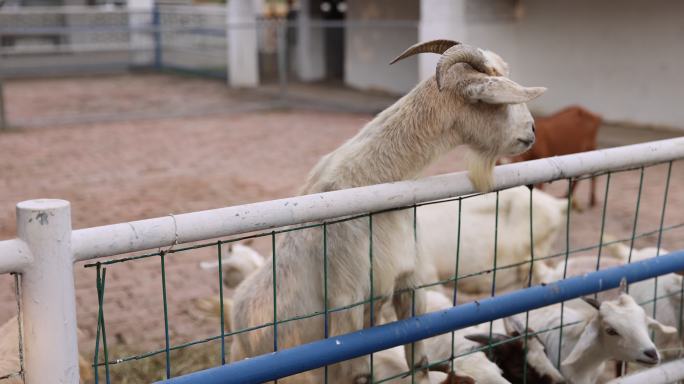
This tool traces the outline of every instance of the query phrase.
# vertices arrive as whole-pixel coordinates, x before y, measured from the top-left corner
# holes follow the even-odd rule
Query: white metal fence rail
[[[378,185],[210,210],[77,230],[72,230],[69,202],[49,199],[25,201],[17,205],[17,238],[0,242],[0,273],[21,273],[25,380],[29,384],[55,382],[78,383],[77,335],[73,267],[74,262],[238,234],[259,230],[347,216],[470,194],[475,192],[466,174],[461,172],[417,180]],[[531,184],[601,172],[627,169],[684,158],[684,138],[673,139],[500,166],[495,171],[495,189]]]

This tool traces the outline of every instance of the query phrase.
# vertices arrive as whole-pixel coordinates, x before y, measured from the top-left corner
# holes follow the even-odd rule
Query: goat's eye
[[[611,327],[607,328],[606,329],[606,333],[609,335],[613,336],[617,336],[620,334],[613,328],[609,328]]]

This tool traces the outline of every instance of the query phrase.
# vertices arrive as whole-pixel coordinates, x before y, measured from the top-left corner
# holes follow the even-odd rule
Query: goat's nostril
[[[658,353],[656,349],[648,349],[643,352],[647,357],[653,360],[659,360],[659,358]]]
[[[536,131],[534,122],[531,127],[534,134]]]
[[[525,145],[526,146],[530,146],[533,142],[533,140],[520,139],[516,139],[519,140],[517,141]]]

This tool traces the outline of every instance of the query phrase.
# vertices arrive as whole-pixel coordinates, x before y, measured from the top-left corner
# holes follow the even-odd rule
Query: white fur
[[[19,357],[19,349],[18,351],[19,339],[17,319],[18,318],[14,317],[0,327],[0,377],[10,374],[20,372]],[[14,384],[20,384],[24,382],[19,375],[6,380],[1,383]]]
[[[610,359],[656,363],[644,353],[649,350],[655,350],[655,346],[648,336],[651,329],[658,329],[668,332],[677,331],[662,325],[648,317],[642,308],[628,294],[621,294],[617,299],[602,302],[599,311],[585,303],[575,300],[567,303],[562,313],[563,324],[579,323],[563,327],[563,340],[560,353],[561,371],[564,377],[572,384],[594,384],[603,371],[605,362]],[[539,332],[559,326],[561,322],[561,306],[559,304],[531,311],[529,321],[530,326]],[[559,358],[558,352],[560,333],[558,329],[538,334],[545,346],[548,357],[554,364]],[[611,329],[617,331],[618,335],[609,334]]]
[[[494,233],[496,209],[496,198],[494,193],[462,200],[460,243],[459,276],[492,269],[494,264]],[[417,212],[419,229],[418,240],[422,250],[433,263],[437,276],[432,280],[446,280],[454,275],[456,262],[458,225],[458,201],[453,201],[419,207]],[[528,261],[531,257],[530,238],[530,190],[525,187],[517,187],[499,192],[499,214],[497,248],[497,267]],[[567,202],[538,190],[534,190],[532,210],[535,257],[547,256],[564,222],[567,209]],[[530,264],[524,263],[518,267],[498,270],[496,274],[498,288],[509,288],[517,283],[527,283]],[[493,274],[464,278],[458,282],[459,289],[472,293],[490,292]]]
[[[474,352],[474,353],[453,359],[454,369],[457,373],[461,373],[471,377],[478,383],[504,384],[509,382],[502,377],[500,368],[489,360],[483,352]],[[426,348],[430,361],[440,361],[447,360],[452,354],[452,333],[447,333],[426,340]],[[480,346],[478,344],[467,339],[463,336],[475,332],[482,331],[476,327],[468,327],[454,332],[454,354],[462,354]],[[434,291],[426,291],[426,297],[427,311],[432,312],[445,309],[452,307],[452,301],[440,292]]]
[[[489,360],[483,352],[476,352],[471,354],[454,359],[457,372],[464,373],[473,378],[479,383],[509,383],[502,375],[501,369]],[[527,344],[527,361],[531,369],[554,380],[559,383],[563,381],[560,372],[555,368],[546,355],[544,346],[536,337],[528,337]],[[454,354],[464,353],[480,346],[480,344],[464,338],[466,335],[479,334],[488,334],[490,330],[490,322],[459,330],[454,332]],[[426,340],[428,353],[431,361],[440,361],[448,359],[451,355],[452,333],[448,333]],[[426,296],[428,313],[453,307],[452,301],[442,293],[437,291],[427,291]],[[492,333],[511,335],[513,331],[518,331],[521,335],[524,331],[520,329],[515,330],[507,319],[500,319],[492,322]],[[518,356],[510,356],[516,359],[524,353],[522,344]]]
[[[0,377],[19,372],[20,371],[19,352],[19,330],[17,317],[15,316],[0,326]],[[80,383],[92,380],[92,369],[88,361],[79,355],[79,361]],[[21,376],[14,376],[4,380],[0,380],[1,384],[23,384],[24,382]]]
[[[224,274],[223,276],[224,282],[229,288],[234,288],[248,276],[265,264],[265,259],[254,249],[246,245],[237,243],[229,245],[226,257],[222,259]],[[208,262],[204,261],[199,264],[202,269],[217,269],[219,265],[217,261]]]
[[[673,327],[678,327],[681,308],[680,294],[682,287],[682,275],[671,273],[657,277],[657,286],[655,278],[631,284],[629,288],[630,295],[643,307],[647,314],[652,315],[654,308],[654,294],[658,298],[655,307],[655,319],[661,323]],[[668,357],[675,357],[681,355],[682,341],[676,333],[655,332],[655,341],[659,349],[667,350],[664,355]],[[653,247],[638,249],[632,249],[631,261],[639,261],[654,257],[667,254],[669,250]],[[609,251],[613,256],[620,257],[625,263],[629,258],[629,247],[619,243],[608,246]]]
[[[499,157],[520,153],[529,148],[534,137],[532,117],[524,103],[542,94],[544,88],[525,88],[503,77],[492,77],[476,71],[468,64],[455,64],[442,79],[443,90],[439,91],[433,77],[422,82],[406,95],[373,119],[355,136],[331,153],[323,157],[311,172],[301,192],[305,194],[323,192],[415,178],[435,159],[458,145],[465,144],[487,164]],[[324,310],[323,255],[323,235],[321,227],[280,234],[276,252],[277,300],[278,319],[283,319]],[[373,294],[387,297],[397,289],[408,288],[425,283],[423,262],[413,239],[411,210],[373,214]],[[366,300],[370,294],[369,218],[361,218],[327,225],[328,308],[337,308]],[[240,329],[273,322],[273,266],[268,263],[239,285],[234,296],[232,327]],[[286,323],[278,326],[278,347],[285,348],[323,338],[324,320],[321,316]],[[273,351],[273,328],[268,327],[237,335],[232,345],[231,357],[233,361]],[[356,331],[370,325],[370,311],[362,305],[332,313],[329,318],[330,336]],[[370,371],[369,358],[363,357],[330,366],[332,382],[365,382]],[[412,314],[411,295],[398,295],[392,300],[398,317],[405,318]],[[492,186],[491,167],[470,174],[474,185],[483,190]],[[320,382],[320,369],[312,375],[287,378],[281,382]],[[415,344],[416,362],[426,363],[427,356],[422,341]],[[415,298],[415,314],[425,313],[425,304],[420,289]],[[409,344],[405,349],[407,360],[414,354]]]
[[[374,354],[374,376],[375,380],[381,380],[408,372],[408,367],[404,356],[404,352],[401,346],[389,349]],[[417,375],[415,382],[417,384],[442,384],[447,378],[447,374],[440,372],[429,372],[428,377]],[[412,384],[412,378],[410,375],[389,381],[393,383]],[[456,367],[455,370],[462,375],[466,375]],[[478,383],[486,383],[483,381],[475,381]]]

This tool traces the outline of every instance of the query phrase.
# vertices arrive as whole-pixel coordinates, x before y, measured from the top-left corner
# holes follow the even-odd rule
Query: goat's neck
[[[411,92],[374,118],[355,136],[339,148],[322,159],[314,169],[303,192],[309,193],[390,182],[415,178],[432,162],[441,155],[461,143],[456,124],[454,109],[448,105],[448,98],[444,95],[435,95],[436,91],[424,82]]]
[[[595,342],[586,350],[578,360],[571,364],[563,365],[562,370],[566,377],[581,378],[583,379],[575,381],[578,383],[591,383],[595,381],[596,376],[602,372],[602,367],[604,363],[609,357],[600,342]]]

